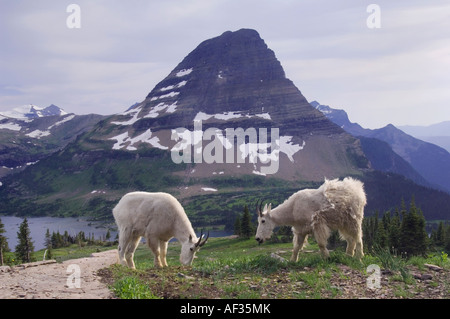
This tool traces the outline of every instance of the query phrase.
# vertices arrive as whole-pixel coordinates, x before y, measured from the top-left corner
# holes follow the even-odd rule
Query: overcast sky
[[[27,104],[42,106],[57,105],[69,112],[80,114],[94,113],[107,114],[121,112],[136,102],[140,102],[178,63],[202,41],[219,35],[228,30],[234,31],[243,28],[255,29],[275,53],[286,73],[309,101],[317,100],[321,103],[346,110],[351,120],[369,128],[378,128],[391,123],[397,125],[428,125],[450,119],[450,2],[446,0],[339,0],[270,0],[179,0],[152,1],[144,0],[115,1],[111,0],[58,0],[22,1],[0,0],[0,112]],[[66,23],[72,12],[65,11],[72,2],[80,7],[80,28],[69,28]],[[367,7],[373,3],[380,7],[380,28],[368,28],[367,20],[374,12],[367,12]]]

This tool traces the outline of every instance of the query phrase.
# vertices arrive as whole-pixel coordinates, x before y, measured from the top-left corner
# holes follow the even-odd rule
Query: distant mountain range
[[[36,106],[36,105],[31,104],[29,105],[25,105],[21,107],[14,108],[13,110],[4,112],[0,112],[0,120],[7,119],[26,120],[30,120],[41,117],[54,116],[62,116],[68,114],[63,110],[57,106],[53,104],[49,106],[44,108]]]
[[[450,153],[450,121],[443,121],[445,122],[437,123],[432,125],[426,126],[399,126],[398,128],[408,134],[424,141],[432,143],[437,145],[445,149]]]
[[[20,171],[53,153],[63,148],[80,134],[92,128],[104,116],[96,115],[81,115],[69,114],[57,106],[53,105],[43,108],[32,104],[15,108],[10,111],[0,112],[0,177]]]
[[[394,172],[403,175],[420,184],[437,188],[450,192],[450,153],[441,147],[431,143],[426,142],[407,134],[402,130],[397,128],[391,124],[379,129],[372,130],[363,128],[359,124],[350,122],[347,114],[344,110],[334,109],[326,105],[322,105],[316,101],[312,101],[311,105],[320,111],[335,123],[354,136],[360,138],[365,153],[369,158],[376,169],[389,172]],[[418,132],[440,132],[437,134],[443,134],[450,122],[445,122],[433,127],[427,128],[419,128],[407,127],[407,130]],[[385,142],[389,147],[383,146],[381,141]]]
[[[447,157],[438,157],[436,149],[424,142],[410,141],[393,127],[371,131],[349,121],[346,113],[309,103],[298,88],[286,77],[280,62],[255,30],[241,29],[202,42],[150,91],[143,101],[108,117],[93,115],[79,116],[68,114],[56,107],[42,108],[32,106],[2,113],[0,120],[0,164],[9,175],[2,177],[0,189],[0,214],[74,216],[87,215],[102,219],[111,218],[111,209],[125,192],[137,190],[170,192],[182,201],[192,221],[198,225],[230,225],[245,204],[250,206],[258,199],[279,203],[300,188],[319,186],[325,178],[353,176],[364,181],[368,197],[367,214],[392,208],[415,195],[416,204],[423,208],[427,218],[449,219],[450,194],[435,189],[448,190],[445,180],[417,168],[424,160],[441,169],[435,160],[441,158],[446,164]],[[20,173],[10,168],[22,166]]]

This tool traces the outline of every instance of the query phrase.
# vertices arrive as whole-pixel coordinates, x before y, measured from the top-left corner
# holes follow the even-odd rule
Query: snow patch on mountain
[[[185,84],[186,86],[187,81],[183,80],[185,81],[182,81],[174,85],[171,85],[160,89],[160,91],[161,91],[165,92],[163,91],[174,90],[172,89],[183,87]]]
[[[172,98],[180,94],[180,92],[172,91],[172,92],[159,96],[152,97],[151,100],[152,101],[158,100],[159,99]]]
[[[278,149],[268,151],[271,146],[271,143],[245,143],[240,145],[239,147],[241,154],[243,160],[249,156],[250,163],[256,163],[258,158],[261,162],[265,163],[269,161],[278,161],[280,152],[285,154],[291,162],[295,162],[293,156],[299,151],[304,149],[306,143],[304,140],[301,146],[299,144],[295,144],[291,141],[294,136],[281,136],[276,142]]]
[[[171,113],[175,112],[177,105],[177,101],[175,101],[175,102],[171,104],[167,104],[164,102],[162,102],[155,106],[151,108],[148,114],[143,117],[145,118],[155,118],[159,116],[161,112],[165,110],[165,112],[170,113]]]
[[[42,137],[49,136],[51,134],[50,131],[47,131],[35,130],[30,133],[26,134],[26,136],[28,136],[32,138],[35,138],[40,139]]]
[[[152,136],[153,134],[150,129],[141,134],[135,137],[131,138],[128,133],[128,131],[108,139],[118,141],[113,145],[112,149],[119,150],[124,148],[131,151],[137,150],[135,144],[140,142],[143,143],[147,143],[154,147],[164,150],[168,150],[168,147],[161,145],[158,136]]]
[[[0,112],[0,119],[3,123],[0,124],[0,129],[5,129],[15,131],[20,131],[27,128],[27,124],[32,122],[34,119],[39,118],[53,116],[65,116],[69,114],[53,104],[45,108],[44,108],[32,104],[14,108],[13,110],[9,111]],[[72,114],[49,126],[47,130],[36,130],[25,135],[34,138],[38,138],[50,135],[49,130],[75,118],[75,114]]]
[[[177,77],[181,77],[185,76],[189,74],[193,71],[193,68],[189,68],[191,69],[183,69],[177,72],[176,75]]]
[[[53,105],[53,104],[45,108],[41,107],[31,104],[28,105],[26,105],[14,108],[13,110],[9,111],[0,112],[0,116],[8,118],[16,119],[21,120],[29,120],[40,117],[53,116],[60,116],[69,114],[57,106]]]
[[[279,141],[280,145],[280,152],[282,152],[286,154],[291,162],[294,162],[293,155],[298,152],[298,151],[303,150],[306,145],[306,143],[304,140],[301,146],[299,144],[295,144],[291,141],[293,137],[294,136],[281,136]]]
[[[124,126],[131,125],[138,121],[139,120],[138,115],[139,114],[141,110],[141,105],[140,107],[132,109],[129,110],[118,115],[125,115],[123,116],[132,115],[134,116],[130,119],[126,121],[118,122],[120,121],[112,121],[111,124]]]
[[[217,192],[218,190],[214,188],[208,187],[202,187],[201,189],[204,191]]]
[[[245,117],[247,118],[258,117],[263,118],[269,120],[271,120],[270,114],[266,112],[267,113],[256,114],[250,115],[252,114],[245,114],[241,112],[237,112],[231,111],[233,112],[226,112],[215,114],[209,114],[202,112],[198,112],[194,119],[194,121],[205,121],[211,118],[214,118],[220,120],[227,120],[241,118]]]
[[[5,129],[15,131],[20,131],[22,128],[23,127],[16,123],[3,123],[5,124],[0,124],[0,129]]]
[[[72,114],[68,116],[48,127],[49,130],[53,129],[55,127],[59,126],[64,123],[69,121],[75,118],[75,114]]]

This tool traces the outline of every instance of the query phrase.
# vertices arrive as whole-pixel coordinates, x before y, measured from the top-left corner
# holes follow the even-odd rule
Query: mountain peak
[[[274,52],[270,50],[257,31],[250,29],[241,29],[233,32],[228,30],[219,36],[203,41],[192,51],[170,72],[168,76],[155,86],[141,105],[141,112],[136,117],[136,121],[144,117],[153,119],[148,121],[161,123],[161,116],[169,116],[177,119],[171,123],[184,126],[191,125],[194,118],[200,112],[210,115],[237,112],[243,116],[253,116],[270,112],[270,118],[274,120],[284,118],[288,113],[292,117],[303,117],[304,112],[311,113],[309,118],[318,119],[318,112],[311,107],[292,82],[286,78],[284,71]]]
[[[53,104],[49,106],[44,108],[31,104],[14,108],[13,110],[2,112],[0,112],[0,116],[20,120],[30,120],[35,118],[51,116],[60,116],[69,114],[59,107]]]
[[[196,67],[203,71],[214,72],[211,76],[216,76],[223,79],[227,75],[237,77],[235,80],[239,80],[240,76],[244,76],[247,80],[269,80],[275,78],[285,78],[285,74],[280,63],[276,58],[274,52],[270,50],[257,31],[250,29],[241,29],[237,31],[228,31],[217,37],[203,41],[177,66],[182,69]]]
[[[220,38],[227,39],[239,40],[246,39],[253,39],[257,41],[263,41],[260,36],[258,32],[253,29],[243,28],[236,31],[226,31],[219,36],[210,40],[216,39]]]

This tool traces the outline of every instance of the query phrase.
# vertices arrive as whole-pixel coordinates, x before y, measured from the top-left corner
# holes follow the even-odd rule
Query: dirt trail
[[[53,261],[33,263],[11,267],[0,267],[0,299],[65,299],[104,299],[113,298],[112,292],[108,289],[106,284],[100,282],[101,277],[97,275],[97,271],[117,262],[117,250],[113,249],[108,251],[97,253],[93,253],[91,257],[69,260],[59,263]]]

